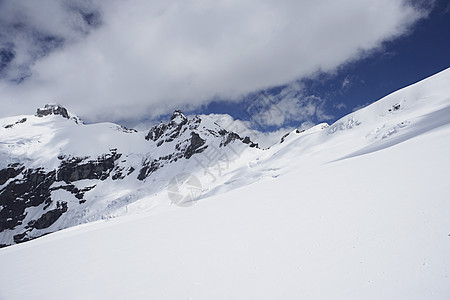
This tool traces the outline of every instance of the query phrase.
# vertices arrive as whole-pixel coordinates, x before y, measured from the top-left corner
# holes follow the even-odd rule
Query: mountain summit
[[[63,117],[63,118],[70,119],[74,120],[77,124],[83,124],[83,123],[77,116],[73,116],[69,113],[67,109],[57,104],[47,104],[42,108],[38,108],[36,113],[35,116],[40,117],[44,117],[50,115],[59,115]]]

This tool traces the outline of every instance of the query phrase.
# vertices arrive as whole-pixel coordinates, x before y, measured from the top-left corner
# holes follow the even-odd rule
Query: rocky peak
[[[145,138],[148,140],[156,141],[164,135],[169,137],[165,141],[171,141],[178,137],[184,125],[188,123],[189,120],[187,118],[180,110],[175,110],[171,117],[170,122],[167,124],[161,123],[152,127],[149,132]],[[160,141],[160,145],[164,141]]]
[[[40,117],[44,117],[50,115],[58,115],[62,116],[62,117],[70,120],[70,119],[74,120],[77,124],[82,124],[82,122],[79,118],[75,116],[71,116],[67,109],[57,104],[47,104],[42,108],[38,108],[36,113],[35,116]]]
[[[218,137],[223,140],[220,144],[221,147],[226,145],[236,140],[240,140],[245,144],[247,144],[251,147],[258,147],[258,144],[252,142],[249,137],[242,138],[237,134],[233,132],[230,132],[221,127],[215,122],[206,121],[206,125],[202,118],[198,115],[189,120],[180,110],[175,110],[170,120],[167,124],[162,122],[159,124],[152,127],[149,131],[145,138],[156,142],[158,147],[162,145],[163,143],[172,142],[186,132],[191,132],[199,133],[203,136],[211,136]]]
[[[171,117],[170,121],[169,126],[173,126],[184,125],[188,120],[184,114],[179,110],[175,110]]]
[[[49,115],[60,115],[65,118],[68,119],[70,119],[69,113],[68,113],[67,109],[59,105],[55,104],[47,104],[43,107],[45,108],[38,108],[36,114],[34,114],[38,117],[43,117]]]
[[[138,176],[138,180],[143,180],[159,169],[168,164],[173,163],[180,159],[190,159],[193,155],[201,153],[211,146],[216,149],[211,151],[220,151],[221,148],[232,147],[235,154],[237,148],[254,147],[258,148],[257,144],[252,142],[249,137],[241,138],[238,134],[226,130],[216,123],[211,120],[205,119],[197,115],[191,119],[186,118],[179,110],[176,110],[167,124],[161,123],[152,127],[145,138],[156,143],[156,147],[165,146],[161,148],[164,152],[161,156],[150,157],[145,160]],[[238,144],[230,147],[228,145],[236,142]]]

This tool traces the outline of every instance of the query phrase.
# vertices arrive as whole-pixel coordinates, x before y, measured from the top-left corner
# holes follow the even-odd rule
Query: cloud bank
[[[39,1],[23,0],[19,1],[0,1],[0,34],[3,40],[0,70],[0,100],[2,107],[0,116],[29,112],[48,102],[58,102],[90,121],[152,118],[178,108],[189,110],[219,99],[238,100],[248,93],[308,77],[320,72],[333,72],[342,64],[358,59],[381,46],[383,42],[394,39],[408,32],[419,19],[426,16],[427,11],[409,1],[395,0],[318,0],[314,1],[284,0],[279,1],[259,0],[201,0],[67,1],[47,0]],[[44,41],[36,40],[39,35]]]

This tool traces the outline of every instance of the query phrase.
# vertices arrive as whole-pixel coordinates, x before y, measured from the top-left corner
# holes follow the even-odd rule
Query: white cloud
[[[345,103],[341,102],[336,104],[335,103],[334,107],[339,110],[346,108],[347,106]]]
[[[341,88],[344,89],[348,88],[352,83],[349,77],[348,76],[342,81],[342,85]]]
[[[295,82],[283,88],[280,92],[275,94],[263,93],[257,97],[247,106],[246,110],[251,122],[252,127],[263,131],[267,130],[269,126],[283,127],[287,124],[307,122],[322,122],[333,118],[326,113],[325,106],[326,100],[318,96],[306,94],[302,83]]]
[[[12,80],[16,80],[24,76],[30,75],[28,68],[37,60],[63,44],[69,45],[81,40],[97,25],[99,25],[99,8],[88,0],[59,1],[51,0],[40,0],[38,6],[36,1],[28,0],[22,0],[20,1],[8,1],[0,2],[0,51],[7,51],[13,54],[14,58],[6,70],[1,70],[3,79]],[[0,62],[5,62],[3,58],[0,55]],[[89,18],[89,23],[83,18]]]
[[[239,134],[242,138],[248,136],[253,142],[258,143],[260,148],[267,148],[275,144],[280,142],[280,138],[287,133],[292,131],[297,128],[299,131],[306,130],[314,126],[314,124],[310,122],[303,122],[299,127],[295,127],[289,126],[280,128],[274,131],[267,131],[263,132],[253,129],[251,122],[247,121],[237,120],[233,119],[230,115],[226,114],[212,114],[208,115],[201,115],[202,118],[208,118],[212,120],[225,129]]]
[[[237,100],[244,94],[310,76],[319,71],[331,72],[344,63],[361,57],[389,40],[404,34],[425,13],[401,0],[319,0],[315,1],[219,0],[99,1],[79,1],[79,6],[98,9],[101,13],[102,26],[86,35],[87,29],[79,29],[84,24],[59,3],[71,3],[66,1],[47,0],[37,5],[35,1],[21,1],[21,14],[33,17],[29,24],[44,31],[64,36],[68,43],[35,62],[31,67],[32,76],[19,85],[3,80],[0,84],[2,110],[0,116],[24,112],[50,101],[59,103],[89,120],[153,117],[177,108],[188,109],[222,98]],[[283,103],[287,107],[293,104]],[[0,17],[5,19],[5,12]]]

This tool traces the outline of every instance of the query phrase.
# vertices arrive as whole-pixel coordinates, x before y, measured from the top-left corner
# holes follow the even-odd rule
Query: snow
[[[95,203],[89,213],[104,213],[103,206],[111,205],[110,216],[119,216],[70,228],[24,243],[0,249],[0,299],[226,299],[448,299],[450,295],[450,219],[448,215],[450,208],[450,69],[392,94],[371,105],[342,118],[330,126],[320,124],[303,132],[292,131],[283,143],[275,145],[268,150],[248,149],[233,159],[222,172],[212,171],[214,178],[191,159],[182,164],[163,167],[159,176],[142,185],[129,177],[119,186],[110,180],[102,182],[102,186],[89,192]],[[165,189],[170,178],[181,171],[193,174],[200,180],[203,190],[199,200],[193,206],[181,207],[172,204]],[[135,154],[156,149],[149,143],[139,144],[145,133],[124,133],[136,140]],[[109,142],[120,138],[105,135],[105,150]],[[111,125],[99,124],[98,134]],[[116,148],[126,149],[129,144],[120,142]],[[153,193],[149,193],[149,185],[155,185]],[[89,186],[90,182],[81,182],[81,186]],[[16,155],[24,155],[19,148]]]

